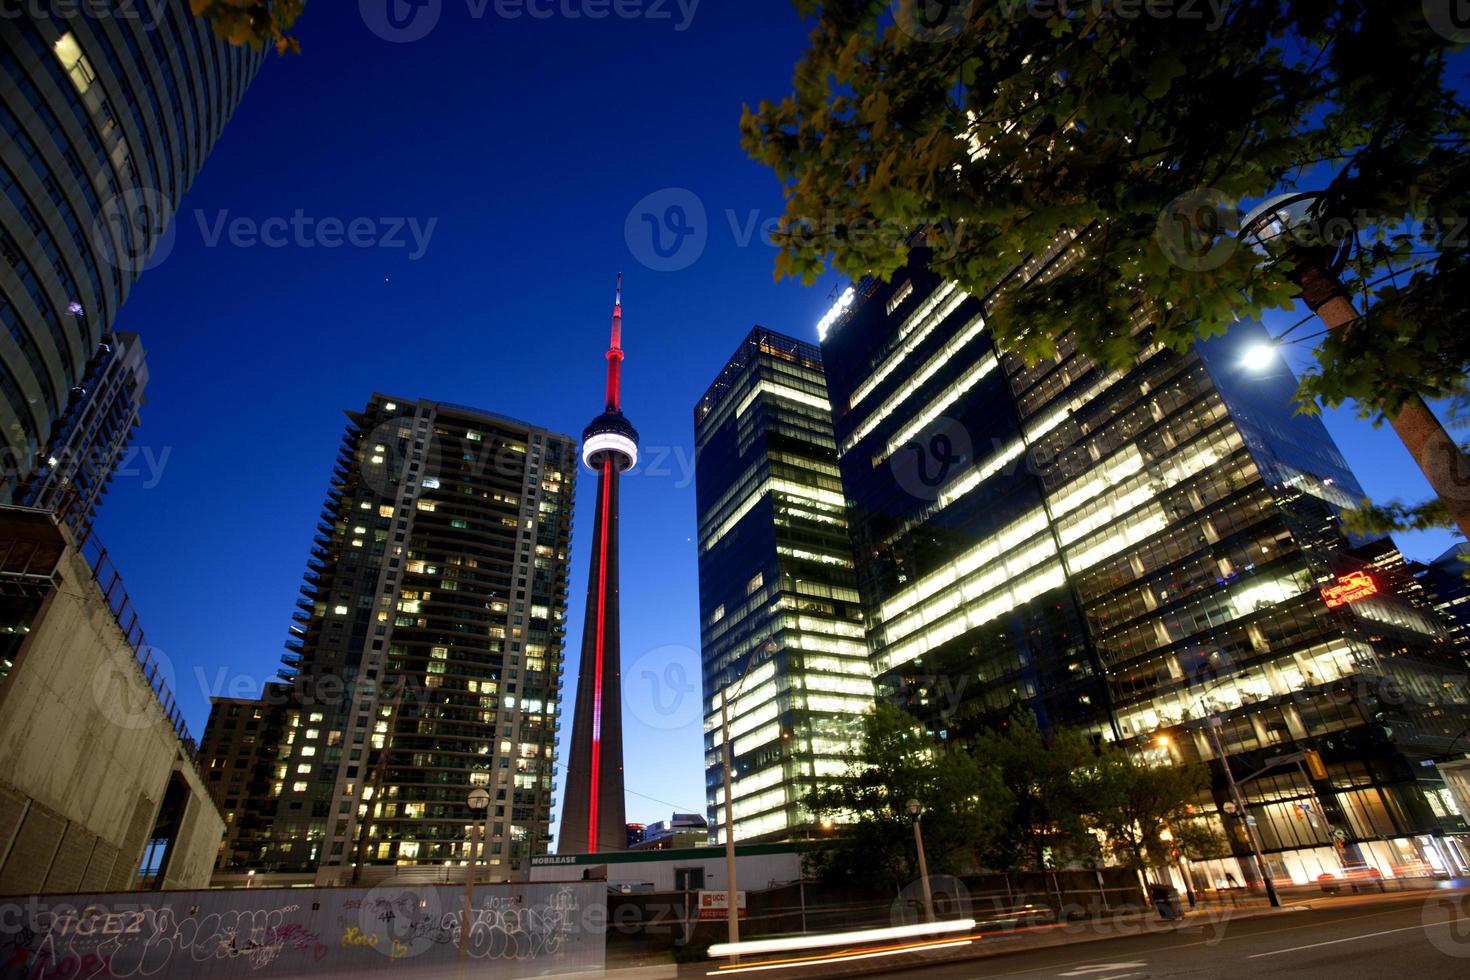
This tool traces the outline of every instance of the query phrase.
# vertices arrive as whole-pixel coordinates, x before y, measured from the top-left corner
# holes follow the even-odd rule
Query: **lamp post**
[[[490,799],[490,793],[483,787],[474,787],[468,795],[467,802],[471,811],[470,850],[464,881],[465,886],[463,910],[463,918],[459,956],[461,962],[467,957],[468,952],[473,900],[473,885],[477,873],[481,814],[488,810]]]
[[[906,805],[906,809],[911,818],[912,822],[924,898],[926,921],[933,923],[935,918],[932,893],[927,868],[927,864],[920,824],[920,820],[923,810],[922,804],[916,799],[910,799]]]
[[[731,744],[728,705],[731,697],[739,695],[748,676],[751,663],[748,659],[745,668],[734,685],[720,692],[722,760],[724,800],[725,851],[727,879],[727,931],[729,944],[739,943],[737,867],[734,839],[734,827],[732,781],[733,752]],[[776,653],[779,648],[773,638],[767,641],[762,650],[768,658]],[[739,958],[737,954],[731,958],[731,963],[739,963]]]
[[[1350,221],[1331,215],[1324,223],[1320,208],[1327,196],[1319,191],[1278,195],[1260,204],[1244,218],[1238,238],[1271,261],[1286,259],[1291,262],[1292,276],[1303,300],[1328,330],[1341,330],[1362,318],[1339,275],[1355,243],[1355,230]],[[1470,535],[1470,503],[1463,482],[1470,473],[1470,460],[1446,432],[1437,417],[1418,394],[1412,394],[1389,421],[1462,534]]]
[[[1206,726],[1210,733],[1215,750],[1224,770],[1237,814],[1244,827],[1258,872],[1262,878],[1270,905],[1280,908],[1281,902],[1266,862],[1254,827],[1247,812],[1245,801],[1225,753],[1219,730],[1224,724],[1217,714],[1211,714],[1207,721]]]

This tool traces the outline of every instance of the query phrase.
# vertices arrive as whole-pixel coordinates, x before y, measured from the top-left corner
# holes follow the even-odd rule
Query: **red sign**
[[[1328,608],[1335,608],[1361,600],[1377,594],[1379,590],[1378,585],[1371,575],[1364,571],[1356,571],[1339,577],[1336,584],[1321,589],[1321,594]]]
[[[728,919],[728,893],[724,891],[700,890],[698,894],[698,918],[702,920],[713,919]],[[737,900],[737,917],[742,919],[747,917],[746,898],[746,892],[742,890],[736,892]]]

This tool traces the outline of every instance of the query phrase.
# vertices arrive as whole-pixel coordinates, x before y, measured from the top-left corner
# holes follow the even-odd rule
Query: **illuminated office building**
[[[725,835],[721,700],[729,698],[735,838],[784,836],[811,821],[801,799],[823,777],[841,773],[873,694],[820,352],[815,346],[757,327],[743,341],[694,410],[703,690],[705,701],[706,797],[717,840]]]
[[[1084,356],[1064,337],[1055,356],[1031,365],[996,346],[985,323],[995,297],[974,297],[931,274],[920,253],[888,283],[861,282],[824,324],[823,353],[878,691],[907,704],[944,737],[963,739],[1029,705],[1046,725],[1067,724],[1131,744],[1145,758],[1214,758],[1205,724],[1213,715],[1242,776],[1269,758],[1310,747],[1326,757],[1330,778],[1312,785],[1288,766],[1251,783],[1252,813],[1279,872],[1303,880],[1338,867],[1328,824],[1345,834],[1348,857],[1388,868],[1421,860],[1448,866],[1465,860],[1448,837],[1466,829],[1428,761],[1469,724],[1464,666],[1432,612],[1417,607],[1348,547],[1335,515],[1363,495],[1319,420],[1292,413],[1295,379],[1279,360],[1265,372],[1243,367],[1242,351],[1267,339],[1259,325],[1244,324],[1179,354],[1150,344],[1127,370],[1109,370]],[[1017,272],[1033,285],[1068,254],[1059,247]]]
[[[295,872],[320,870],[320,881],[345,880],[352,865],[438,865],[468,861],[470,844],[469,789],[481,785],[490,792],[486,861],[492,877],[507,878],[525,858],[548,851],[560,700],[576,458],[576,440],[512,418],[449,404],[378,396],[350,416],[313,547],[284,664],[291,695],[282,709],[276,684],[267,686],[263,715],[283,731],[260,742],[270,754],[270,820],[233,841],[224,858],[236,866]],[[214,725],[249,706],[233,703],[212,714],[204,745],[233,745]],[[254,792],[247,787],[234,794],[227,783],[217,798],[248,804]]]
[[[56,430],[138,276],[157,258],[172,216],[265,57],[265,53],[231,45],[213,35],[210,22],[194,16],[186,0],[142,4],[17,4],[0,13],[0,493],[6,499],[47,460],[46,449],[56,443]]]

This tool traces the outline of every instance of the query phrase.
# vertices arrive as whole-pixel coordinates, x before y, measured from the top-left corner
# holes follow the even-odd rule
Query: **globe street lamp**
[[[459,956],[462,961],[468,954],[470,927],[473,903],[473,885],[477,873],[481,817],[488,809],[490,801],[490,793],[484,787],[474,787],[468,795],[467,802],[471,812],[469,860],[466,866],[463,916]]]
[[[1362,318],[1340,276],[1356,242],[1356,229],[1348,217],[1323,214],[1324,192],[1303,192],[1278,195],[1263,202],[1244,217],[1238,238],[1272,263],[1287,260],[1302,299],[1328,330],[1343,330]],[[1470,459],[1446,433],[1441,423],[1419,394],[1410,394],[1389,421],[1462,534],[1470,536],[1470,499],[1463,483],[1470,474]],[[1250,360],[1265,360],[1259,353],[1251,353]]]
[[[932,893],[927,869],[927,865],[920,824],[920,818],[924,808],[917,799],[910,799],[905,806],[912,822],[924,898],[926,921],[931,923],[935,921]]]

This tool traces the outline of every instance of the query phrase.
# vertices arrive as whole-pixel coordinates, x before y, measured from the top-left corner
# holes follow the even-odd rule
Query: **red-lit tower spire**
[[[637,462],[638,434],[621,412],[622,320],[620,273],[613,308],[608,364],[605,411],[584,430],[582,456],[584,463],[599,475],[580,665],[558,851],[564,854],[626,849],[626,839],[621,712],[618,540],[618,508],[620,475]]]

